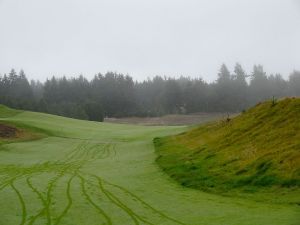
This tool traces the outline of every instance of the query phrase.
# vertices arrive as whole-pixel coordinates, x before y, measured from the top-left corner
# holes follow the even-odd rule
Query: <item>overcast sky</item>
[[[188,75],[193,77],[200,76],[208,81],[215,81],[220,64],[225,63],[232,70],[235,62],[240,62],[247,72],[251,71],[253,64],[262,64],[268,73],[280,72],[285,78],[295,69],[300,70],[300,0],[0,0],[0,74],[7,73],[12,68],[19,69],[23,68],[30,79],[38,79],[42,80],[53,75],[59,76],[64,75],[73,76],[82,74],[89,78],[98,72],[115,71],[132,75],[136,79],[140,80],[155,75],[162,75],[173,76]]]

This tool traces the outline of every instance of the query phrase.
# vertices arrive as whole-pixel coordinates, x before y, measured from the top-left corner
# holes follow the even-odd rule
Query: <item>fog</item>
[[[254,64],[263,64],[267,73],[281,73],[285,78],[295,69],[300,69],[300,0],[153,0],[149,1],[141,0],[41,0],[0,0],[0,74],[7,73],[12,67],[17,70],[24,69],[29,78],[43,80],[47,77],[65,75],[71,76],[82,74],[90,78],[97,72],[116,71],[130,74],[135,79],[141,80],[156,75],[164,75],[177,77],[181,75],[196,77],[200,76],[209,81],[215,80],[221,64],[225,62],[231,71],[236,61],[241,63],[249,74]]]

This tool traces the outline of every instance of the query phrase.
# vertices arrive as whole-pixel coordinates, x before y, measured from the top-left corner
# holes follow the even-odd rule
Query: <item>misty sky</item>
[[[209,82],[216,79],[219,68],[222,63],[226,63],[231,70],[235,62],[240,62],[247,72],[251,71],[253,64],[263,64],[268,73],[280,72],[286,77],[295,69],[300,70],[300,0],[0,0],[0,74],[7,73],[12,68],[19,69],[23,68],[30,79],[38,79],[42,80],[53,75],[59,76],[63,75],[74,76],[82,73],[90,79],[97,72],[115,71],[132,75],[136,79],[141,80],[154,75],[180,76],[181,75],[200,76]]]

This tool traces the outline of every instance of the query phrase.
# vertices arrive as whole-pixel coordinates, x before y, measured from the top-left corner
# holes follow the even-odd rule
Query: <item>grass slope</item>
[[[20,124],[30,130],[31,128],[42,132],[44,138],[0,145],[0,224],[9,225],[23,224],[52,225],[100,224],[113,225],[218,225],[253,225],[257,224],[288,225],[298,225],[300,211],[298,206],[283,204],[260,203],[243,199],[225,197],[185,188],[172,181],[157,166],[155,162],[155,153],[152,142],[154,137],[169,135],[184,131],[186,127],[147,127],[90,122],[71,119],[39,113],[27,112],[22,112],[10,117],[2,118],[1,122],[8,122],[12,124]]]
[[[12,117],[18,114],[19,113],[23,112],[22,111],[9,108],[3,105],[0,105],[0,118],[11,117]]]
[[[277,191],[281,190],[285,192],[295,191],[299,194],[300,178],[300,99],[292,98],[281,100],[274,104],[270,101],[259,104],[240,115],[230,120],[216,122],[201,126],[179,135],[155,139],[156,148],[158,155],[157,162],[163,169],[166,172],[185,186],[201,189],[208,189],[221,192],[236,189],[241,189],[245,191],[252,192],[268,188],[272,188]],[[299,195],[296,199],[294,197],[292,201],[300,203]]]

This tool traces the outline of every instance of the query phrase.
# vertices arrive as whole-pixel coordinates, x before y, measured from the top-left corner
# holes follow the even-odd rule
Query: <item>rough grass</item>
[[[45,224],[58,225],[79,225],[83,224],[94,225],[197,225],[246,225],[261,224],[284,225],[296,225],[299,221],[299,206],[285,204],[261,203],[245,199],[224,197],[182,187],[165,175],[155,163],[155,153],[152,142],[154,137],[170,135],[185,131],[186,127],[150,127],[112,124],[83,121],[39,113],[23,112],[11,117],[4,118],[0,122],[7,122],[42,132],[45,138],[23,142],[16,142],[2,145],[7,151],[0,151],[0,224],[6,225],[27,224],[41,225]],[[276,198],[276,193],[272,196]]]
[[[232,119],[215,122],[199,127],[178,135],[154,139],[156,149],[158,156],[157,161],[161,168],[172,177],[185,186],[195,188],[223,192],[233,191],[234,188],[248,192],[255,192],[264,189],[270,188],[277,191],[281,190],[285,193],[291,191],[299,191],[300,183],[300,99],[291,98],[278,101],[275,105],[270,101],[259,104],[240,115]],[[292,200],[298,202],[300,201],[299,197]]]

